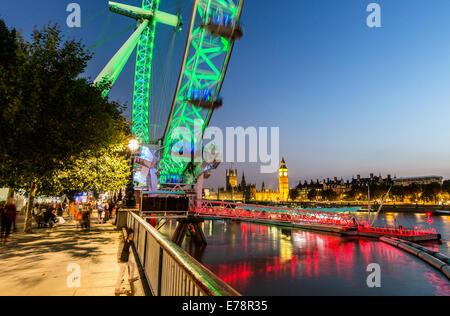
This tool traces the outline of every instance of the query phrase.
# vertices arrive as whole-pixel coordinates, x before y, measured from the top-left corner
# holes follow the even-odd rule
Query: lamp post
[[[134,185],[133,181],[134,165],[134,161],[135,155],[138,151],[140,147],[139,141],[133,138],[129,141],[128,148],[130,152],[131,159],[130,164],[131,162],[130,169],[131,173],[129,181],[126,188],[125,199],[125,204],[127,208],[135,208],[136,206],[136,201],[134,193]]]

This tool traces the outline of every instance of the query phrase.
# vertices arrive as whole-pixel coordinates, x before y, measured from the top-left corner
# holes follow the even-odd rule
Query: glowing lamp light
[[[138,140],[134,139],[131,139],[129,142],[128,147],[131,152],[135,152],[139,149],[140,145]]]

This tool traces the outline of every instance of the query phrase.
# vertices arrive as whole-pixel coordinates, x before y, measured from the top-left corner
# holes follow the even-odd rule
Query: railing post
[[[137,228],[135,232],[133,233],[135,233],[136,243],[136,249],[139,249],[139,236],[140,226],[141,226],[139,222],[137,224]]]
[[[144,239],[145,237],[144,242],[144,246],[142,262],[143,262],[142,265],[144,268],[145,271],[146,256],[147,250],[147,230],[145,230]]]
[[[160,247],[159,256],[158,277],[158,287],[157,296],[161,296],[162,292],[161,286],[162,284],[162,279],[163,261],[163,249],[164,248]]]

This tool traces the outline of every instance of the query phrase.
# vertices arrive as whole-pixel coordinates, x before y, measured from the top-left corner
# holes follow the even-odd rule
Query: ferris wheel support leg
[[[180,16],[164,12],[157,10],[153,11],[148,9],[138,7],[119,3],[113,2],[109,2],[110,10],[113,12],[130,17],[135,18],[142,18],[149,19],[156,18],[157,22],[171,26],[175,28],[179,28],[181,21],[182,23]]]
[[[203,197],[203,188],[204,176],[203,174],[198,178],[196,186],[197,199],[196,202],[196,206],[198,210],[201,208],[201,201]]]
[[[153,191],[158,189],[158,182],[156,172],[157,174],[157,169],[152,168],[151,170],[150,168],[150,180],[151,190]]]
[[[101,72],[94,81],[94,85],[105,85],[103,93],[104,98],[108,94],[109,90],[114,83],[137,45],[139,40],[142,33],[148,25],[150,21],[144,20],[137,29],[119,50],[112,58]]]

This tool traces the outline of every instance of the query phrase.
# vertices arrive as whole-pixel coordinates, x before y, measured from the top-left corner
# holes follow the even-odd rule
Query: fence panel
[[[134,240],[138,254],[139,259],[144,269],[145,276],[153,294],[153,295],[170,296],[239,296],[240,294],[193,258],[182,249],[160,233],[154,228],[136,214],[129,212],[127,222],[129,227],[135,231]]]

